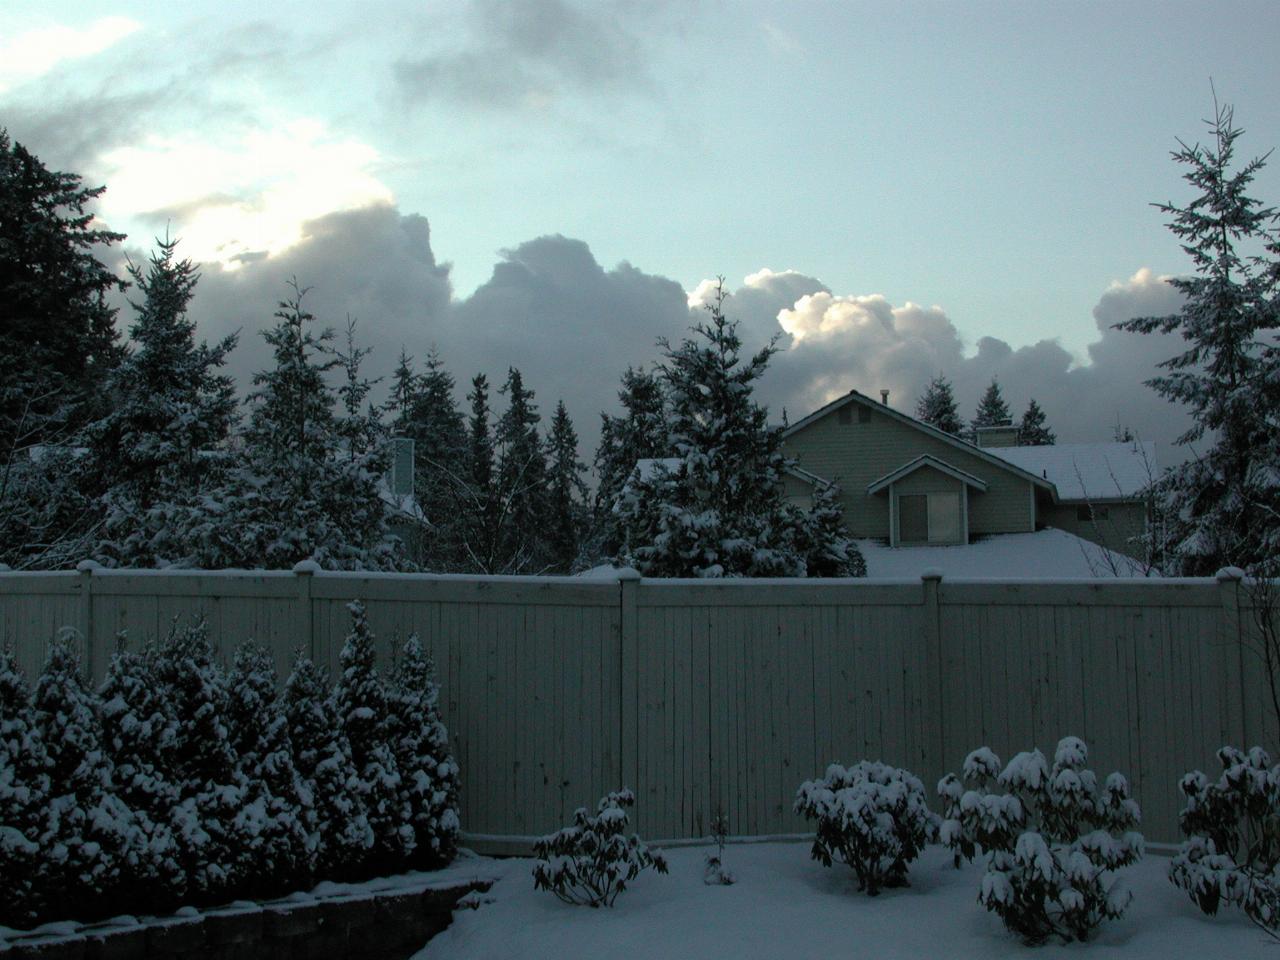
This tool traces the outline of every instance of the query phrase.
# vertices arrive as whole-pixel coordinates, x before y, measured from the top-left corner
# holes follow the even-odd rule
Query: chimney
[[[976,445],[985,448],[999,448],[1016,446],[1019,428],[1010,421],[1006,420],[995,425],[982,427],[978,427],[975,432]]]
[[[888,389],[881,389],[880,391],[882,403],[883,405],[887,405],[890,392]]]

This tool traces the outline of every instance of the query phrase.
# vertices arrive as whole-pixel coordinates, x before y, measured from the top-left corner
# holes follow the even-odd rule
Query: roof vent
[[[882,404],[887,405],[890,392],[888,389],[881,389],[880,392],[881,396]]]

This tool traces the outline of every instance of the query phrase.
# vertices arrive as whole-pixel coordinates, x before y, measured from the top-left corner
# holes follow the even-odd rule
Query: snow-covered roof
[[[922,468],[929,467],[973,487],[983,493],[987,488],[986,482],[938,458],[928,454],[922,454],[870,484],[866,490],[869,495],[874,494]]]
[[[1055,484],[1061,501],[1101,501],[1127,499],[1139,495],[1158,475],[1155,456],[1155,444],[1151,442],[1130,441],[1122,442],[1064,444],[999,448],[990,448],[989,452],[1026,471],[1044,478]]]
[[[1032,533],[994,535],[967,545],[903,547],[890,547],[875,540],[858,540],[857,544],[866,561],[868,578],[877,579],[917,578],[930,569],[939,570],[945,578],[1048,579],[1088,579],[1104,577],[1143,577],[1145,572],[1137,561],[1064,531],[1050,528]]]

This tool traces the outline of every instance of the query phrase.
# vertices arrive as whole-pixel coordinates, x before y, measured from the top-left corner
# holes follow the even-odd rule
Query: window
[[[897,498],[898,506],[898,542],[905,544],[933,543],[937,544],[960,543],[964,541],[960,495],[956,492],[939,492],[924,494],[901,495]]]
[[[1088,504],[1077,505],[1077,520],[1080,522],[1091,522],[1096,519],[1101,518],[1106,518],[1108,515],[1108,508],[1104,506],[1100,507],[1094,507]]]

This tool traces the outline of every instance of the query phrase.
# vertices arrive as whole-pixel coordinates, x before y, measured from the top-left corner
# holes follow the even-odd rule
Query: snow
[[[725,847],[725,866],[737,876],[733,886],[703,884],[706,847],[667,850],[670,875],[642,874],[611,909],[571,907],[532,887],[531,860],[482,861],[502,877],[473,910],[456,910],[452,925],[415,956],[424,960],[530,960],[622,956],[629,960],[699,958],[874,958],[880,960],[988,960],[1032,953],[976,902],[984,871],[981,861],[954,870],[948,850],[931,845],[909,871],[910,888],[883,891],[876,899],[857,893],[854,872],[841,864],[829,869],[810,859],[808,843],[733,844]],[[1087,956],[1093,960],[1167,960],[1172,957],[1231,957],[1235,960],[1276,956],[1270,941],[1240,914],[1229,910],[1208,918],[1165,878],[1169,861],[1154,856],[1124,871],[1134,902],[1122,918],[1104,923],[1094,941],[1083,947],[1052,944],[1034,950],[1037,960]]]
[[[900,579],[917,578],[933,567],[945,578],[1038,579],[1078,579],[1144,576],[1143,569],[1135,560],[1064,531],[1051,528],[1031,533],[994,535],[967,545],[904,547],[893,548],[874,540],[855,540],[865,560],[868,579]]]
[[[1154,443],[1133,441],[1116,443],[1091,443],[985,448],[985,452],[995,455],[1026,471],[1053,482],[1062,501],[1111,500],[1136,496],[1159,476]]]

